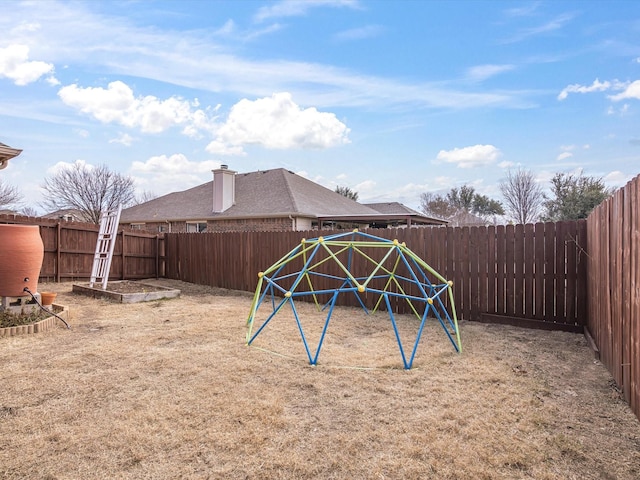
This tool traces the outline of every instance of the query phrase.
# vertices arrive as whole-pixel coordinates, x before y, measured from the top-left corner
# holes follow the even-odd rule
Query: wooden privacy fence
[[[398,239],[447,279],[453,281],[454,295],[458,316],[465,320],[498,322],[582,332],[586,320],[586,221],[519,225],[447,228],[437,227],[401,229],[372,229],[365,232],[388,239]],[[269,267],[300,243],[301,239],[317,237],[319,232],[248,232],[226,233],[166,233],[166,276],[173,279],[231,289],[253,291],[257,283],[257,273]],[[362,276],[372,266],[362,263],[353,265],[355,276]],[[357,302],[354,296],[345,295],[338,299],[340,304],[355,306]],[[343,275],[333,262],[326,262],[327,274]],[[400,313],[408,313],[406,302],[398,301],[392,306]],[[314,286],[319,289],[324,285],[320,279]],[[375,299],[365,302],[370,307]]]
[[[0,223],[14,223],[40,225],[40,232],[44,245],[44,258],[40,276],[41,281],[66,281],[90,279],[99,227],[97,225],[73,222],[63,222],[40,218],[3,215],[0,219]],[[113,280],[122,279],[156,278],[164,276],[164,240],[162,236],[142,232],[118,231],[109,278]]]
[[[588,329],[599,349],[600,359],[608,368],[635,414],[640,418],[640,176],[638,176],[595,209],[587,219],[589,250],[588,282],[589,316]]]

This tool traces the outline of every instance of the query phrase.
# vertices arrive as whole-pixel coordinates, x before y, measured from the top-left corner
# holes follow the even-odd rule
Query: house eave
[[[387,221],[402,221],[409,222],[413,224],[434,225],[444,225],[448,224],[448,220],[439,219],[411,214],[364,214],[362,215],[318,215],[317,217],[318,221],[326,222],[333,221],[349,221],[358,223],[384,222]]]

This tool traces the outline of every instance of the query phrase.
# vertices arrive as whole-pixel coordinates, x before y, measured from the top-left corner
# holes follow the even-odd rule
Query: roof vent
[[[228,165],[226,164],[221,164],[220,169],[226,170],[228,169]]]

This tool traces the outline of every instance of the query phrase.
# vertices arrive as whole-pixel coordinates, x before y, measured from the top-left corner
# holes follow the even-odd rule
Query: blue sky
[[[383,1],[351,0],[265,1],[205,1],[19,2],[0,0],[0,142],[24,151],[0,173],[1,181],[18,187],[32,207],[42,200],[42,179],[69,164],[103,165],[134,178],[138,190],[161,195],[212,180],[211,170],[224,163],[239,173],[284,167],[332,189],[339,185],[355,189],[363,202],[398,201],[417,209],[421,192],[444,192],[467,183],[479,192],[501,201],[498,185],[510,169],[531,169],[545,189],[554,172],[583,173],[603,178],[608,186],[620,187],[640,172],[640,1]]]

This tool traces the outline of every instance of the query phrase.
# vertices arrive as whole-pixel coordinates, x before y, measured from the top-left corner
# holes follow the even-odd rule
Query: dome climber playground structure
[[[354,295],[355,301],[367,314],[386,308],[405,368],[411,370],[427,319],[434,319],[438,321],[457,353],[461,352],[460,336],[452,290],[452,282],[448,281],[402,243],[354,230],[310,239],[302,239],[300,243],[269,268],[258,274],[258,281],[247,322],[247,345],[251,345],[284,308],[290,308],[301,337],[310,365],[316,365],[338,297],[342,295]],[[297,300],[315,303],[318,310],[327,313],[316,347],[312,345],[296,306]],[[405,302],[405,309],[419,320],[415,341],[406,343],[410,348],[404,348],[393,307]],[[366,307],[367,301],[373,308]]]

